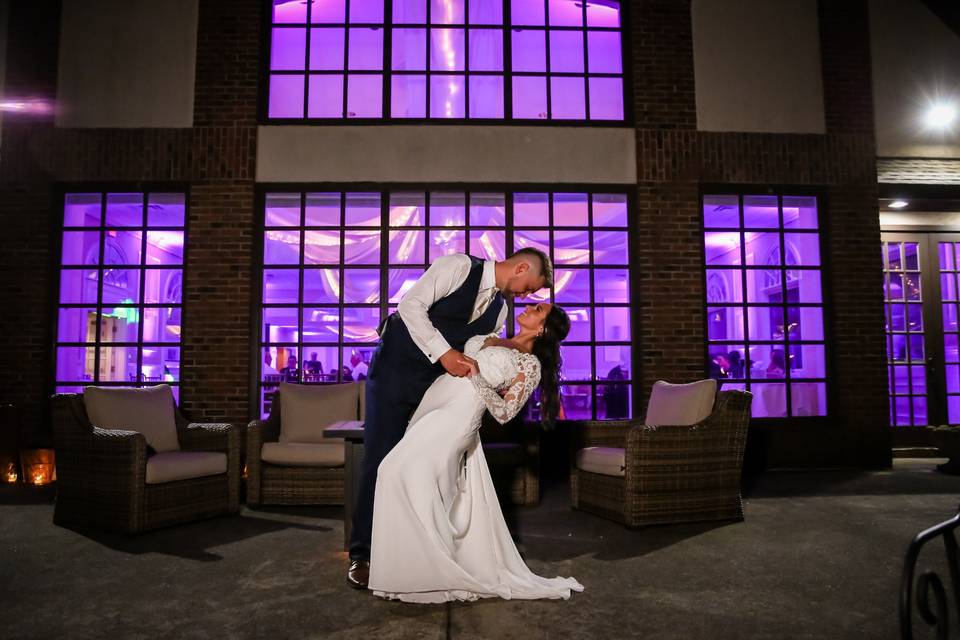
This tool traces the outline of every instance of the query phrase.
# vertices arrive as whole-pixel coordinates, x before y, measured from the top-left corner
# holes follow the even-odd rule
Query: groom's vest
[[[465,282],[451,294],[435,302],[429,309],[427,314],[431,322],[453,349],[462,352],[468,339],[474,336],[493,332],[498,328],[496,323],[504,302],[502,295],[496,295],[487,308],[475,321],[470,321],[483,273],[484,261],[470,255],[471,267]],[[388,317],[381,331],[381,340],[376,350],[368,377],[383,376],[383,371],[375,371],[381,367],[389,368],[393,375],[399,374],[418,386],[428,386],[445,371],[439,361],[432,363],[414,342],[405,324],[399,314],[395,312]]]

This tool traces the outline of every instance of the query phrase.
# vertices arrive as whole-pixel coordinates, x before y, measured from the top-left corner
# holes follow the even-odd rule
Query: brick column
[[[189,237],[184,293],[185,332],[183,336],[182,363],[183,407],[194,419],[245,422],[250,414],[249,386],[251,337],[250,322],[252,243],[256,141],[256,111],[259,82],[260,32],[263,3],[258,0],[222,0],[200,3],[195,103],[194,154],[209,159],[205,166],[194,168],[190,202]]]
[[[636,202],[636,236],[633,240],[635,269],[633,277],[638,279],[639,332],[634,338],[634,347],[639,353],[639,370],[634,375],[638,402],[633,414],[642,417],[654,381],[661,379],[682,383],[703,377],[703,319],[701,249],[698,240],[698,174],[688,163],[697,147],[691,1],[655,0],[632,4],[631,26],[633,73],[633,114],[637,129],[638,184]]]
[[[212,184],[194,185],[191,190],[188,230],[189,235],[184,289],[184,328],[181,357],[182,407],[195,420],[245,422],[248,416],[251,339],[256,337],[250,335],[251,256],[254,197],[252,181],[224,181]]]
[[[847,160],[851,164],[862,164],[866,175],[860,179],[831,185],[829,191],[828,238],[832,288],[832,306],[834,415],[851,433],[851,443],[855,448],[849,457],[865,467],[888,467],[891,463],[891,433],[889,428],[888,389],[885,352],[882,270],[877,180],[869,16],[867,0],[820,0],[819,19],[825,112],[828,135],[852,142]]]
[[[25,139],[28,131],[46,131],[52,129],[52,117],[7,113],[3,119],[3,130],[0,136],[0,169],[5,175],[10,167],[21,176],[17,179],[0,178],[0,304],[4,309],[0,327],[0,401],[21,406],[26,446],[52,444],[45,414],[52,344],[50,298],[52,278],[51,260],[53,227],[49,177],[27,147],[8,143],[15,130]],[[56,92],[60,10],[60,1],[38,0],[34,2],[13,2],[8,6],[6,78],[3,84],[6,97],[41,99],[53,102]]]

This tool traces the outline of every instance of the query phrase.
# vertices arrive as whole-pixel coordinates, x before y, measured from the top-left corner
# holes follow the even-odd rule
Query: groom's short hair
[[[511,259],[518,258],[525,259],[536,258],[540,264],[540,272],[544,280],[544,287],[549,288],[553,287],[553,265],[548,255],[544,252],[538,249],[531,247],[524,247],[514,252],[510,257]]]

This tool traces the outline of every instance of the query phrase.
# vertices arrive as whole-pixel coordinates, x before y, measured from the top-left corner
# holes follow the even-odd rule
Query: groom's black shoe
[[[366,589],[369,577],[369,561],[361,560],[352,560],[347,573],[347,581],[350,586],[355,589]]]

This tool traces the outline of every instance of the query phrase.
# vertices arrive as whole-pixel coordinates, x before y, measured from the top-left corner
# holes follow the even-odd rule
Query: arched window
[[[118,266],[129,266],[129,262],[123,249],[114,238],[107,237],[104,244],[103,281],[105,286],[109,285],[119,290],[128,290],[130,286],[129,273],[128,269],[116,268]],[[115,267],[109,269],[107,265],[114,265]]]
[[[717,303],[729,300],[727,283],[723,277],[716,273],[712,273],[708,279],[707,292],[707,301],[710,303]]]
[[[781,270],[778,269],[774,270],[769,270],[764,272],[765,288],[774,289],[780,287],[782,276]],[[801,260],[799,252],[789,241],[785,243],[785,260],[787,266],[793,266],[801,264]],[[775,244],[768,251],[765,263],[770,266],[778,266],[780,263],[780,244]],[[787,287],[796,286],[799,276],[799,271],[787,269],[786,274]]]
[[[182,300],[182,270],[177,270],[170,273],[166,281],[162,301],[166,303],[172,303],[179,304]]]

